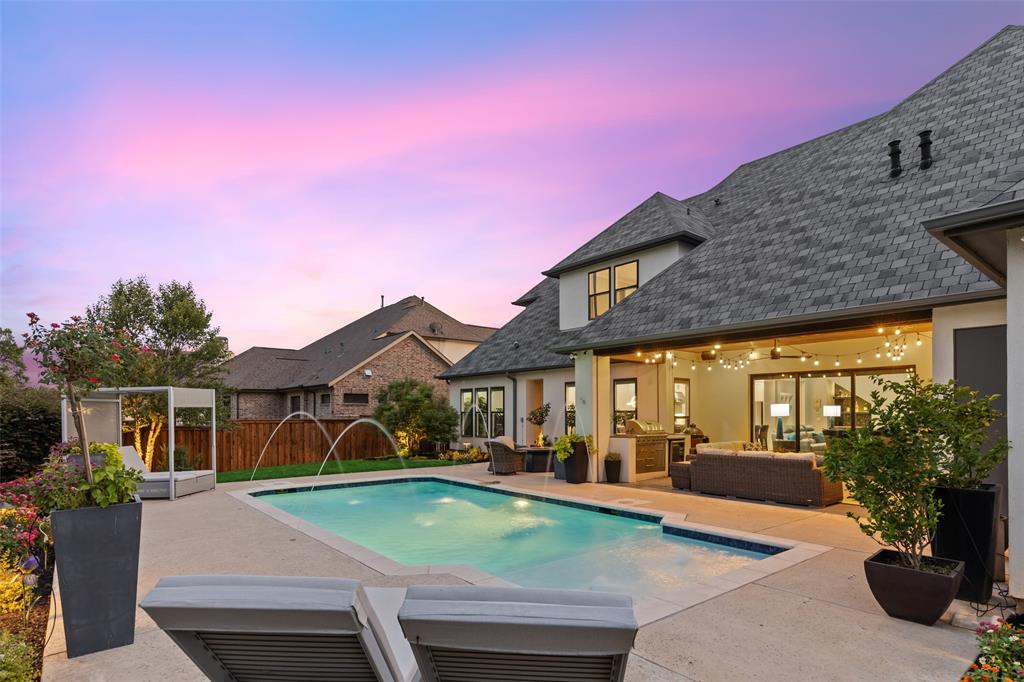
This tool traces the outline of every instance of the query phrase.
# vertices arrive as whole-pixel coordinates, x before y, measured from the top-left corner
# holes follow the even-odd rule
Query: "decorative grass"
[[[354,460],[337,461],[332,459],[324,466],[323,474],[359,473],[390,470],[441,467],[456,465],[463,462],[415,458],[401,458],[395,457],[386,459]],[[260,467],[256,473],[254,480],[315,476],[320,468],[320,463],[309,463],[269,467]],[[252,469],[244,469],[217,473],[217,483],[224,483],[250,480]]]

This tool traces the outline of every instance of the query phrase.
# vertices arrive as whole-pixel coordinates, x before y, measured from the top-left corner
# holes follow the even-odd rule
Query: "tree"
[[[121,385],[150,385],[221,389],[223,399],[227,397],[222,377],[222,365],[230,356],[227,339],[221,336],[219,328],[212,325],[212,313],[197,295],[191,283],[184,284],[174,281],[153,288],[145,276],[113,283],[110,293],[88,309],[87,316],[90,321],[115,329],[149,352],[142,362],[134,363],[118,376]],[[129,396],[123,400],[124,415],[130,419],[135,446],[149,467],[153,466],[158,440],[168,418],[166,404],[159,396]],[[184,419],[202,423],[206,416],[184,413]],[[229,412],[225,409],[220,411],[224,418]]]
[[[18,345],[11,328],[0,328],[0,388],[20,386],[26,383],[27,379],[25,372],[26,368],[22,357],[23,349]]]
[[[0,387],[0,480],[7,480],[31,472],[44,462],[52,445],[61,440],[60,395],[54,388],[22,386]]]
[[[116,384],[126,365],[136,364],[140,354],[148,353],[147,349],[139,349],[124,338],[112,332],[102,322],[89,322],[76,315],[64,323],[52,323],[48,326],[41,324],[39,316],[30,312],[26,344],[42,367],[41,379],[45,382],[61,388],[68,402],[79,439],[87,481],[91,485],[93,481],[92,464],[88,455],[90,448],[81,400],[101,384]]]
[[[377,394],[378,406],[374,415],[396,438],[403,453],[408,455],[416,451],[421,440],[450,442],[454,436],[459,420],[457,412],[443,399],[435,395],[432,387],[428,384],[411,379],[393,381]]]

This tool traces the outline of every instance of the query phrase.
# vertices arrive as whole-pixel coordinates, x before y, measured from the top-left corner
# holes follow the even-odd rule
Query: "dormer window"
[[[615,295],[614,300],[616,304],[620,303],[623,299],[636,291],[638,284],[638,261],[633,261],[615,266],[614,271],[614,291]]]
[[[589,319],[593,319],[607,312],[611,305],[611,271],[609,267],[588,273],[588,293]]]
[[[638,276],[638,261],[634,260],[608,268],[604,268],[588,273],[588,319],[592,320],[608,311],[611,306],[619,303],[637,290],[639,281]]]

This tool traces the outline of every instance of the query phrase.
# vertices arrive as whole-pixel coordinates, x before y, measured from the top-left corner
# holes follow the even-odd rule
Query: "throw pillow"
[[[751,442],[743,442],[742,447],[743,451],[757,451],[761,449],[759,445]]]

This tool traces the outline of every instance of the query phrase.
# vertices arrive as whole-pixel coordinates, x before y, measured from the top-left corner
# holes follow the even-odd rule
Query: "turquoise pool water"
[[[766,557],[768,553],[664,533],[654,518],[630,518],[434,480],[405,481],[260,495],[260,500],[405,565],[464,563],[522,586],[576,588],[626,592],[637,598],[652,593],[680,588],[703,577],[718,575]]]

